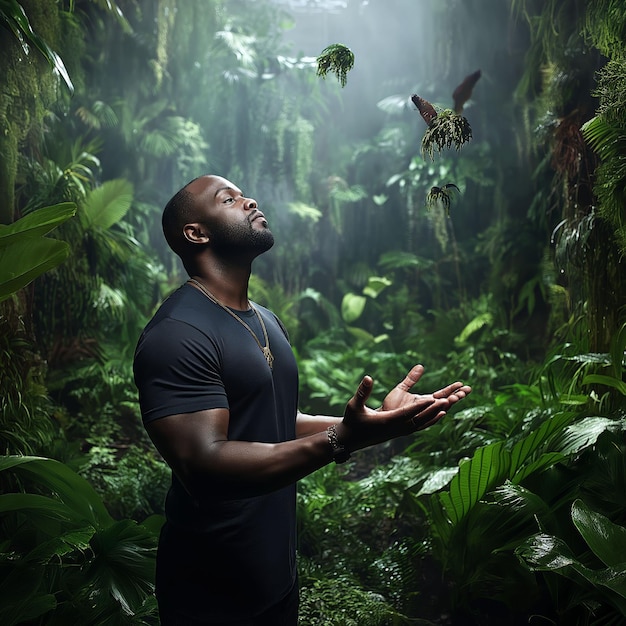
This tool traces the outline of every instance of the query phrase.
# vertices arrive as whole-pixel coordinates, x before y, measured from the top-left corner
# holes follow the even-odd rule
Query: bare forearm
[[[321,431],[295,440],[278,443],[266,443],[224,440],[210,443],[202,454],[195,455],[194,459],[180,468],[181,479],[191,493],[198,497],[214,495],[230,498],[250,497],[273,491],[294,483],[332,461],[333,454],[325,427]]]
[[[299,438],[326,431],[327,428],[332,425],[336,425],[341,422],[342,418],[338,417],[319,415],[311,415],[298,412],[296,423],[296,436]]]

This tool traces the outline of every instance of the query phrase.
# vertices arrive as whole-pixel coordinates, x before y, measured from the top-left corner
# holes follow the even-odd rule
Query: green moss
[[[58,98],[58,80],[41,54],[31,45],[22,46],[15,36],[5,36],[0,41],[0,73],[3,77],[3,87],[0,93],[0,185],[0,223],[10,223],[14,219],[15,184],[17,172],[18,155],[29,135],[39,128],[48,108]],[[53,0],[24,0],[22,4],[33,30],[52,47],[61,40],[62,30],[57,3]]]

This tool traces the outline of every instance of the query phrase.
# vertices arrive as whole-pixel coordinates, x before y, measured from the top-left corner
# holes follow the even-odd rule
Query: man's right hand
[[[365,405],[373,389],[373,379],[369,376],[365,376],[360,383],[355,394],[347,404],[342,422],[337,425],[338,440],[349,450],[354,451],[401,436],[405,436],[433,425],[443,418],[451,406],[468,395],[472,388],[460,382],[455,382],[431,394],[414,394],[409,391],[420,379],[424,370],[423,365],[416,365],[408,372],[406,377],[388,393],[380,410],[371,409]]]

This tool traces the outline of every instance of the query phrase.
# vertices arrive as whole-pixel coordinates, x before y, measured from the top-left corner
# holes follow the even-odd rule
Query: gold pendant
[[[272,369],[273,365],[274,358],[269,348],[270,347],[262,347],[262,351],[264,355],[270,369]]]

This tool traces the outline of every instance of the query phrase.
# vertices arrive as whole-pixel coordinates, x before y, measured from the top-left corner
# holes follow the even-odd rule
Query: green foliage
[[[37,457],[8,456],[0,459],[0,471],[10,474],[30,487],[0,494],[0,509],[3,540],[2,547],[2,575],[0,613],[3,623],[14,624],[38,618],[70,623],[144,623],[143,617],[155,612],[156,607],[152,598],[155,550],[159,521],[153,520],[141,525],[130,520],[114,521],[90,485],[64,465],[54,460]]]
[[[16,304],[10,299],[0,305],[0,395],[0,449],[3,453],[20,454],[40,454],[49,449],[58,431],[51,416],[52,408],[45,384],[45,367],[25,327],[24,320],[19,316]]]
[[[115,519],[144,519],[154,513],[163,513],[163,506],[170,481],[170,470],[162,460],[157,460],[146,445],[120,444],[115,448],[110,446],[110,438],[100,437],[89,437],[88,441],[92,446],[79,467],[78,473],[90,483],[102,498]]]
[[[626,252],[626,214],[623,209],[626,199],[626,166],[624,166],[622,157],[626,143],[626,118],[623,113],[624,109],[624,72],[626,65],[623,59],[609,61],[599,74],[598,88],[596,94],[600,96],[600,105],[597,115],[583,125],[582,132],[585,139],[598,155],[601,162],[597,170],[597,182],[594,188],[599,204],[599,215],[608,222],[613,232],[622,255]]]
[[[626,544],[626,528],[612,522],[605,516],[591,509],[584,501],[577,499],[571,506],[571,520],[594,556],[589,559],[589,551],[577,557],[561,538],[544,533],[535,534],[516,548],[517,557],[533,571],[553,572],[570,580],[580,590],[561,610],[570,623],[584,623],[593,615],[596,619],[601,618],[603,623],[618,623],[626,617],[626,563],[624,559]]]
[[[472,130],[466,118],[457,114],[449,108],[438,113],[436,117],[432,120],[422,140],[421,148],[423,154],[428,156],[433,160],[435,151],[440,152],[453,146],[458,150],[466,143],[470,141],[472,137]]]
[[[396,626],[410,623],[409,619],[394,610],[384,598],[380,595],[359,587],[358,582],[347,576],[339,576],[331,578],[305,579],[301,584],[301,596],[299,614],[299,624],[310,626]]]
[[[91,190],[86,196],[79,215],[84,231],[95,230],[106,231],[123,219],[130,208],[133,200],[133,187],[128,181],[121,179],[116,180],[110,180]]]
[[[321,624],[468,623],[508,623],[514,613],[567,624],[618,617],[616,593],[601,583],[621,563],[602,564],[595,555],[617,554],[625,510],[623,289],[612,244],[620,240],[623,217],[621,142],[623,126],[622,14],[619,1],[513,2],[529,18],[524,24],[499,22],[483,45],[508,69],[494,64],[488,73],[490,96],[470,109],[473,130],[486,139],[429,162],[417,153],[416,130],[404,96],[385,97],[389,88],[408,94],[419,74],[419,91],[443,98],[459,60],[482,54],[467,25],[476,15],[485,29],[508,8],[444,2],[421,22],[447,33],[431,46],[411,28],[410,38],[420,44],[410,75],[394,75],[395,61],[371,60],[371,86],[360,83],[356,103],[348,90],[324,94],[311,59],[290,56],[281,36],[290,18],[267,2],[125,3],[97,0],[68,15],[54,2],[30,3],[33,29],[54,47],[70,26],[83,42],[63,55],[77,88],[70,102],[36,52],[17,64],[23,45],[13,37],[2,42],[6,84],[0,104],[3,192],[17,192],[2,208],[31,218],[45,205],[75,202],[80,216],[58,230],[74,255],[0,308],[1,430],[3,449],[24,455],[53,449],[69,463],[61,471],[53,461],[27,460],[37,471],[34,487],[21,470],[4,470],[0,543],[0,619],[62,623],[154,623],[155,606],[149,599],[156,531],[122,518],[140,519],[162,507],[166,468],[154,455],[140,424],[130,365],[138,333],[157,300],[177,279],[164,275],[158,212],[172,191],[209,168],[240,182],[261,201],[281,245],[260,259],[250,286],[251,298],[275,310],[287,325],[300,363],[302,410],[338,414],[365,372],[376,378],[372,406],[418,361],[428,366],[418,391],[433,390],[457,377],[475,387],[463,408],[415,437],[360,453],[345,470],[329,465],[302,482],[298,501],[303,624]],[[514,551],[539,532],[553,541],[553,557],[568,547],[574,578],[547,569],[541,576],[521,564]],[[590,117],[589,78],[601,63],[593,47],[616,54],[598,75],[599,110],[582,132],[602,163],[597,171],[581,140],[579,126]],[[518,49],[528,36],[532,44],[518,94],[542,90],[529,106],[512,101],[508,76],[517,79]],[[430,189],[452,183],[462,192],[454,211],[422,210]],[[372,2],[353,15],[356,29],[367,30],[363,16],[388,11],[388,3]],[[359,116],[379,101],[377,117],[364,124]],[[577,512],[578,533],[569,510],[578,498],[588,505]],[[525,150],[520,130],[524,123],[534,150]],[[398,1],[398,16],[415,3]]]
[[[599,0],[586,6],[585,20],[584,25],[585,31],[602,54],[609,58],[622,56],[625,50],[626,19],[623,11],[623,7],[619,0]]]
[[[359,482],[334,467],[324,468],[303,480],[298,494],[299,546],[299,564],[301,584],[301,601],[300,622],[308,624],[345,623],[364,624],[408,624],[405,612],[419,594],[414,586],[417,579],[415,561],[424,550],[410,538],[405,538],[404,524],[401,515],[406,489],[420,480],[423,473],[421,466],[407,458],[398,458],[372,472]],[[349,585],[346,589],[340,594],[330,593],[332,587]],[[379,529],[374,550],[371,528]],[[411,534],[416,532],[416,520],[412,518],[411,523]]]
[[[497,598],[512,609],[517,606],[517,599],[526,598],[523,603],[536,600],[538,591],[535,582],[514,566],[511,550],[532,534],[536,521],[543,528],[553,528],[560,537],[568,538],[561,514],[564,506],[573,501],[581,484],[580,479],[566,474],[558,467],[564,464],[575,467],[577,458],[582,454],[597,459],[594,447],[611,432],[616,433],[619,439],[623,439],[624,421],[594,417],[581,419],[580,414],[557,412],[529,432],[525,431],[477,449],[471,460],[462,460],[447,490],[432,496],[427,506],[430,514],[434,553],[441,562],[446,575],[458,582],[459,592],[452,601],[468,608],[481,596]],[[506,583],[516,579],[524,593],[519,595]]]
[[[0,302],[28,284],[43,273],[57,266],[68,258],[70,249],[68,244],[59,240],[46,238],[46,234],[76,214],[76,207],[71,202],[42,208],[9,225],[0,224]]]
[[[333,44],[326,47],[317,58],[317,75],[323,78],[325,78],[329,72],[333,72],[337,77],[342,87],[345,87],[347,80],[347,75],[354,65],[354,53],[346,46],[342,44]]]
[[[0,4],[0,12],[1,24],[6,28],[12,32],[15,37],[21,44],[25,55],[29,55],[30,51],[25,39],[32,44],[44,57],[48,62],[51,68],[62,78],[69,90],[73,93],[74,87],[63,62],[59,55],[34,31],[23,8],[17,0],[3,0]]]

